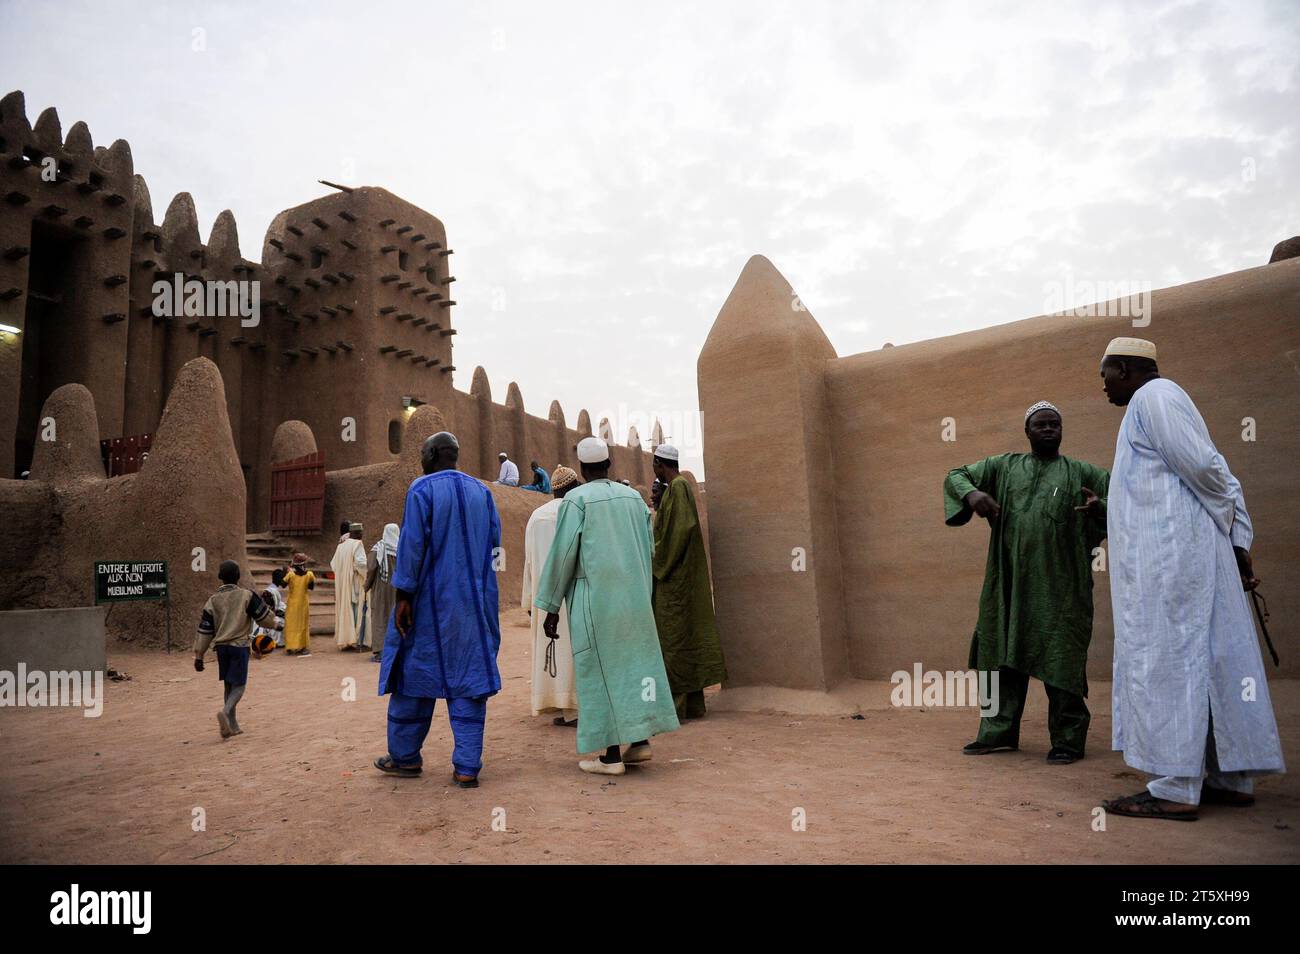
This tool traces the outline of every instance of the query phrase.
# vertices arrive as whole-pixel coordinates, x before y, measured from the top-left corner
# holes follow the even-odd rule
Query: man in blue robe
[[[502,688],[496,660],[500,644],[497,583],[494,564],[500,545],[500,523],[493,497],[485,484],[457,470],[459,446],[454,435],[443,431],[427,439],[421,452],[424,475],[413,482],[408,490],[392,582],[396,592],[395,612],[386,632],[378,694],[390,694],[388,713],[388,754],[375,760],[377,769],[403,777],[417,777],[422,771],[421,748],[429,730],[436,699],[446,699],[454,740],[453,781],[462,788],[478,786],[487,698]]]
[[[530,469],[533,476],[533,481],[529,485],[525,485],[523,489],[530,490],[546,494],[550,494],[552,490],[550,478],[545,471],[536,460],[532,460],[530,465]]]

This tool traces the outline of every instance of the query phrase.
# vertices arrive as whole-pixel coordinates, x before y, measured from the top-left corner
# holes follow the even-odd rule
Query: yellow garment
[[[309,571],[301,575],[291,570],[287,575],[284,588],[287,592],[284,633],[286,650],[295,650],[309,649],[310,643],[309,594],[309,586],[314,584],[314,574]]]

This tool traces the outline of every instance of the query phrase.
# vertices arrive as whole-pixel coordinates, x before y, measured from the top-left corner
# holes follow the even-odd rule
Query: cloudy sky
[[[160,218],[174,192],[193,193],[204,235],[222,208],[234,210],[245,256],[259,259],[262,234],[276,212],[324,193],[316,179],[382,186],[442,218],[455,251],[457,387],[467,390],[474,365],[486,367],[497,399],[517,380],[529,411],[542,416],[557,397],[572,424],[580,409],[660,416],[700,472],[695,361],[712,322],[748,256],[761,251],[786,275],[842,356],[1042,314],[1053,295],[1105,281],[1170,285],[1265,263],[1275,241],[1300,232],[1300,2],[980,3],[415,3],[88,3],[0,0],[0,88],[25,90],[30,120],[54,104],[65,129],[85,119],[98,145],[127,138]]]

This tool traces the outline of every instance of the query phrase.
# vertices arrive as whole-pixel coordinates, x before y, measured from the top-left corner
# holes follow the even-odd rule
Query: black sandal
[[[374,760],[374,766],[382,772],[400,777],[418,777],[422,772],[422,766],[400,766],[395,763],[391,756],[385,755]]]
[[[1164,819],[1179,821],[1196,821],[1199,815],[1194,807],[1191,811],[1171,811],[1161,806],[1161,800],[1154,797],[1147,789],[1138,793],[1111,801],[1103,801],[1102,807],[1109,814],[1140,818]]]
[[[978,741],[974,741],[963,747],[962,752],[965,755],[985,755],[1001,751],[1017,751],[1019,746],[1003,745],[994,745]]]
[[[1053,747],[1046,757],[1046,761],[1051,764],[1057,764],[1066,765],[1080,760],[1084,757],[1082,753],[1077,753],[1067,749],[1059,747]]]

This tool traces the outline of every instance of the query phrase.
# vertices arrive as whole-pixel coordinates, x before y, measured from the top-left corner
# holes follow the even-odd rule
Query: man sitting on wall
[[[1061,455],[1062,417],[1055,407],[1044,400],[1027,409],[1024,427],[1032,452],[997,455],[950,471],[944,483],[946,524],[961,527],[976,513],[990,523],[990,540],[978,619],[972,641],[969,665],[983,672],[997,672],[996,713],[982,718],[977,739],[964,747],[964,754],[979,755],[1018,748],[1020,724],[1030,676],[1042,680],[1048,696],[1049,764],[1068,764],[1083,758],[1090,715],[1084,700],[1087,694],[1086,663],[1092,628],[1092,552],[1106,536],[1105,502],[1110,478],[1106,470]]]
[[[508,454],[504,451],[499,454],[499,460],[501,464],[498,480],[498,483],[509,486],[519,486],[519,473],[517,465],[509,459]]]
[[[542,467],[534,460],[530,462],[530,467],[533,477],[533,482],[523,487],[525,489],[547,494],[551,493],[551,480]]]

